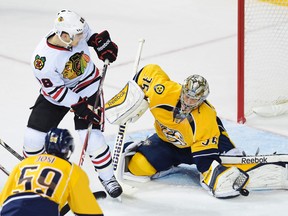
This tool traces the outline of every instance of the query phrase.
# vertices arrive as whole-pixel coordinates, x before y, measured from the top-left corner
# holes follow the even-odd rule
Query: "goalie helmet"
[[[55,33],[60,37],[63,32],[68,33],[71,40],[73,40],[76,34],[79,34],[83,32],[84,31],[85,21],[81,16],[74,12],[66,9],[65,9],[58,12],[57,17],[55,21],[54,28]]]
[[[209,94],[209,86],[207,80],[203,77],[199,75],[192,75],[185,79],[183,84],[182,87],[181,98],[180,96],[181,106],[185,107],[184,108],[183,112],[185,109],[190,109],[190,111],[195,109],[198,107],[205,101]]]
[[[47,153],[53,155],[57,156],[66,160],[68,160],[73,152],[75,147],[73,138],[69,131],[66,129],[52,128],[47,134],[45,138],[45,149]]]
[[[189,117],[189,115],[191,111],[197,108],[205,101],[209,94],[209,86],[207,80],[203,77],[199,75],[192,75],[187,78],[184,81],[181,92],[180,101],[181,106],[180,108],[176,107],[174,109],[174,114],[173,114],[175,122],[179,123],[185,119],[186,117],[190,122]]]

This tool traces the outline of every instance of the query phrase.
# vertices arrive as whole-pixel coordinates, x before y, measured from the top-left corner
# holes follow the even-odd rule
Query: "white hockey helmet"
[[[209,94],[209,86],[207,81],[204,77],[195,74],[190,76],[184,80],[184,82],[182,86],[182,90],[180,99],[181,105],[191,110],[195,109],[198,107],[205,101]],[[198,101],[192,104],[186,102],[190,100],[196,100]]]
[[[73,41],[75,35],[78,34],[82,33],[84,30],[85,23],[85,19],[81,17],[81,16],[74,12],[66,9],[62,9],[64,10],[59,11],[55,20],[54,29],[55,33],[60,37],[63,32],[68,33],[70,37],[71,40]]]

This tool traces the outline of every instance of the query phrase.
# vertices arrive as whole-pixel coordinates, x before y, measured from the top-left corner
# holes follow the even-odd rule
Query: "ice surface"
[[[139,38],[146,38],[141,61],[139,67],[149,63],[159,64],[170,76],[173,80],[181,82],[188,76],[194,73],[202,74],[209,81],[211,93],[208,99],[215,106],[231,137],[237,146],[252,154],[260,147],[260,153],[271,153],[275,151],[282,153],[288,153],[288,144],[287,115],[274,118],[264,118],[253,116],[249,118],[246,125],[239,125],[235,123],[236,118],[237,42],[236,38],[237,30],[237,0],[231,0],[119,0],[87,0],[83,1],[67,0],[36,1],[2,0],[0,4],[0,24],[1,28],[0,47],[1,89],[0,100],[0,138],[20,153],[22,148],[24,131],[30,111],[29,109],[33,104],[39,92],[39,86],[31,71],[29,64],[32,52],[39,41],[53,26],[53,20],[59,9],[68,8],[76,11],[85,17],[91,27],[99,32],[105,29],[109,30],[112,38],[119,46],[119,59],[109,67],[104,84],[105,98],[110,99],[132,76],[133,64],[137,49]],[[240,197],[229,200],[219,200],[212,197],[198,185],[198,174],[194,167],[180,167],[178,172],[162,179],[142,184],[136,184],[138,190],[132,195],[122,197],[122,203],[109,198],[99,201],[106,216],[147,215],[160,216],[185,215],[220,216],[225,215],[246,216],[287,215],[288,206],[287,191],[265,191],[251,192],[248,197]],[[127,139],[141,139],[153,132],[153,120],[151,115],[148,111],[139,121],[132,125],[128,125]],[[90,162],[87,157],[83,167],[89,174],[91,187],[94,191],[102,189]],[[0,163],[10,170],[18,161],[0,146]],[[113,146],[118,127],[107,123],[105,133],[109,146]],[[69,113],[60,126],[70,129],[77,141],[77,134],[73,129],[72,113]],[[81,146],[79,142],[72,160],[78,163]],[[0,172],[0,189],[6,180],[5,173]],[[95,61],[100,69],[102,62],[97,59],[95,54]]]

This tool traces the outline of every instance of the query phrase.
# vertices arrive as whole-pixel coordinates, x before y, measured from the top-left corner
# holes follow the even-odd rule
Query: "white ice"
[[[260,147],[260,153],[288,153],[288,144],[287,115],[273,118],[263,118],[256,116],[249,117],[245,125],[236,124],[237,56],[237,0],[124,0],[89,0],[79,1],[71,0],[51,1],[35,0],[24,1],[16,0],[1,0],[0,5],[0,66],[1,70],[0,89],[0,138],[20,153],[22,148],[24,131],[30,111],[39,92],[39,86],[33,75],[29,64],[32,52],[39,41],[53,26],[53,20],[58,10],[65,8],[71,9],[76,11],[86,18],[90,26],[97,32],[108,29],[112,38],[119,45],[119,56],[117,61],[110,66],[104,84],[105,98],[110,99],[132,76],[133,64],[137,49],[139,37],[146,39],[139,68],[149,63],[159,64],[169,75],[173,80],[181,82],[188,76],[195,73],[201,74],[209,81],[211,93],[208,99],[216,107],[218,114],[223,120],[227,130],[237,146],[252,154]],[[287,215],[288,205],[288,198],[287,191],[263,191],[251,192],[248,197],[240,197],[229,200],[219,200],[211,196],[199,186],[197,173],[194,166],[179,169],[179,172],[159,180],[137,185],[138,189],[133,195],[124,195],[121,202],[109,198],[99,201],[106,216],[151,215],[155,216],[190,215],[214,216],[231,215],[261,216],[272,215]],[[139,121],[132,125],[128,125],[127,139],[141,139],[153,131],[153,120],[151,115],[148,111]],[[18,161],[0,146],[0,163],[10,171]],[[89,174],[92,190],[103,190],[87,157],[83,167]],[[112,148],[119,127],[107,123],[105,133],[108,143]],[[77,140],[77,134],[73,129],[72,113],[69,113],[59,127],[69,128]],[[81,144],[77,141],[77,147],[72,159],[78,163]],[[7,178],[4,173],[0,172],[0,190]],[[95,57],[94,60],[100,69],[103,63]]]

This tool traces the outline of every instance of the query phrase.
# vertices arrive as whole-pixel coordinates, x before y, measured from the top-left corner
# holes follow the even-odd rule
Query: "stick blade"
[[[105,191],[95,191],[97,192],[93,192],[93,194],[96,200],[100,199],[104,199],[108,196],[107,195]],[[64,216],[66,214],[70,211],[70,207],[68,203],[61,209],[60,214],[60,216]]]
[[[107,193],[104,191],[95,191],[97,192],[93,192],[94,197],[98,200],[99,199],[105,199],[107,197]]]

